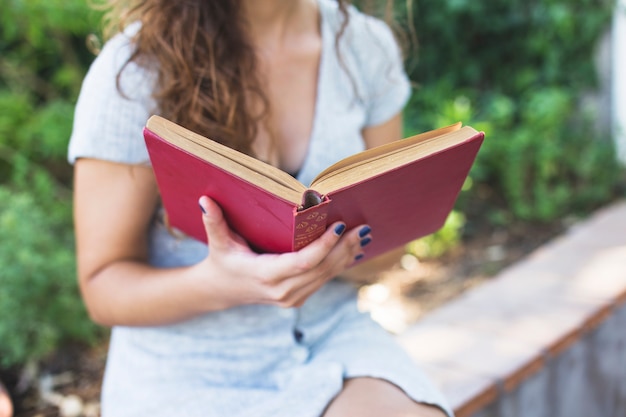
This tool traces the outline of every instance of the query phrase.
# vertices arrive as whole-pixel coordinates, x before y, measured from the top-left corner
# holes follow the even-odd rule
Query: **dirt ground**
[[[391,332],[400,332],[422,315],[493,276],[504,267],[520,259],[540,245],[564,230],[564,224],[560,223],[555,225],[509,225],[505,228],[499,228],[488,225],[474,225],[473,230],[458,247],[437,260],[418,260],[409,256],[402,257],[398,253],[388,256],[388,268],[375,283],[363,286],[360,291],[360,304],[363,309],[371,312],[372,316]],[[58,416],[95,417],[99,415],[98,400],[103,369],[106,358],[106,342],[91,348],[71,346],[54,355],[37,369],[18,370],[0,376],[13,394],[16,409],[15,417],[54,417]]]

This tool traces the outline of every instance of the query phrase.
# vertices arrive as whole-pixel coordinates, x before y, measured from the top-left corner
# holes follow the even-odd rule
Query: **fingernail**
[[[361,260],[364,256],[364,254],[358,254],[355,258],[356,261]]]
[[[371,228],[368,226],[364,226],[364,227],[360,229],[359,233],[359,237],[361,237],[361,238],[365,236],[371,232]]]
[[[363,247],[364,247],[370,243],[372,239],[370,237],[366,237],[360,241],[360,246]]]
[[[205,209],[202,205],[203,204],[198,203],[199,206],[202,212],[202,213],[206,215],[207,213]]]
[[[334,232],[337,236],[341,236],[344,231],[346,227],[345,224],[340,224],[335,227]]]

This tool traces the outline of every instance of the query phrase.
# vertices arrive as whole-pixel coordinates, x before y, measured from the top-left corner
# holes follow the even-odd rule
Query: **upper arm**
[[[403,129],[402,128],[402,117],[401,113],[399,113],[387,121],[375,126],[370,126],[363,129],[362,134],[367,148],[370,148],[388,143],[402,138]]]
[[[119,260],[145,260],[147,256],[147,235],[148,227],[155,209],[158,197],[157,187],[151,167],[143,165],[129,165],[93,159],[78,159],[75,165],[74,200],[74,217],[76,238],[78,273],[81,286],[109,265]]]

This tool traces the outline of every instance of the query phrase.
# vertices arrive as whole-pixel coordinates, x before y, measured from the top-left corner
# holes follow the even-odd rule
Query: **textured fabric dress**
[[[154,327],[113,327],[102,392],[102,417],[169,417],[173,416],[206,417],[318,417],[341,389],[344,379],[361,376],[381,377],[400,387],[415,400],[448,408],[441,394],[390,336],[356,306],[356,289],[351,285],[334,279],[312,295],[302,307],[289,309],[259,305],[248,305],[211,313],[178,324]],[[342,20],[335,3],[329,0],[319,0],[323,43],[314,120],[306,159],[297,177],[306,185],[323,169],[342,158],[364,149],[361,129],[385,122],[401,111],[409,96],[410,88],[401,64],[400,54],[389,28],[382,22],[351,9],[349,26],[342,38],[339,59],[334,39]],[[126,98],[117,92],[115,76],[133,49],[127,34],[120,34],[108,42],[92,65],[84,81],[76,108],[74,127],[69,148],[69,161],[74,162],[78,158],[93,158],[131,164],[149,163],[141,129],[150,115],[157,112],[151,96],[154,74],[133,64],[128,66],[121,77],[121,86]],[[161,214],[156,212],[150,231],[150,263],[158,268],[195,264],[207,255],[207,245],[172,234],[163,226]]]

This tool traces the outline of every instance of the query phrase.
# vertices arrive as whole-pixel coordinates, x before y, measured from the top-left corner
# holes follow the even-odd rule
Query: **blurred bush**
[[[442,228],[436,232],[423,238],[410,242],[406,247],[406,251],[419,259],[429,259],[436,258],[442,255],[459,244],[461,240],[461,232],[465,222],[465,216],[461,213],[453,210],[447,218]]]
[[[86,47],[86,39],[97,27],[98,17],[90,11],[84,0],[9,0],[3,2],[0,17],[0,367],[17,366],[38,360],[68,341],[93,342],[101,334],[86,316],[77,288],[71,215],[71,169],[66,160],[67,143],[71,130],[74,104],[85,72],[93,57]]]
[[[71,200],[68,192],[55,196],[54,185],[45,173],[38,173],[36,180],[39,192],[17,191],[0,185],[0,367],[15,366],[40,359],[51,353],[65,342],[73,341],[92,342],[102,333],[87,319],[83,304],[77,293],[70,210]]]
[[[411,23],[418,43],[408,49],[407,68],[416,87],[405,116],[406,130],[411,134],[460,121],[486,132],[486,140],[471,173],[472,186],[459,197],[456,210],[468,214],[466,224],[471,224],[476,214],[498,225],[505,225],[513,221],[540,223],[559,221],[566,216],[581,216],[616,197],[616,188],[623,174],[616,159],[614,145],[607,129],[598,129],[598,118],[604,109],[583,105],[583,97],[599,89],[599,80],[594,61],[594,55],[602,37],[609,30],[614,2],[607,0],[496,0],[488,2],[461,0],[415,0],[413,4]],[[397,2],[398,23],[407,22],[408,13],[404,2]],[[411,25],[406,25],[403,32],[410,33]]]

